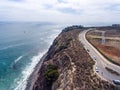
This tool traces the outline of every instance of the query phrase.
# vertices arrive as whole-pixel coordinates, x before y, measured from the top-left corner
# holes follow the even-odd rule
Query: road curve
[[[92,59],[96,61],[95,67],[97,67],[99,71],[100,72],[96,72],[98,75],[99,76],[103,79],[108,81],[111,82],[113,82],[111,81],[118,79],[116,80],[120,80],[120,76],[119,76],[115,74],[113,74],[107,71],[105,68],[106,67],[110,68],[115,71],[120,73],[120,66],[118,66],[108,61],[105,57],[101,55],[99,51],[97,50],[87,41],[85,36],[87,32],[91,30],[92,29],[87,29],[89,30],[84,30],[84,31],[80,33],[79,38],[80,42],[82,43],[84,47],[87,51],[91,57]],[[95,71],[95,68],[94,69]]]

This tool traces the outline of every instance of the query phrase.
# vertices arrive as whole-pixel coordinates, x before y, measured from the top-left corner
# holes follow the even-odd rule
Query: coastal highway
[[[80,42],[82,43],[84,47],[91,57],[96,63],[94,67],[94,70],[96,74],[97,72],[97,75],[103,79],[112,83],[112,81],[118,79],[116,80],[120,80],[120,75],[117,75],[110,72],[105,69],[105,67],[107,67],[119,73],[120,73],[120,66],[118,66],[112,63],[105,58],[105,57],[101,55],[99,51],[98,51],[87,41],[85,36],[88,31],[93,30],[91,29],[87,29],[89,30],[85,30],[80,33],[79,38]],[[98,71],[96,72],[96,66],[97,68]]]

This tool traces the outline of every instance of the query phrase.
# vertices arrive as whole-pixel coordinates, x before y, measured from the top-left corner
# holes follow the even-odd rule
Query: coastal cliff
[[[80,32],[84,30],[84,28],[80,26],[76,28],[76,26],[72,27],[69,27],[64,29],[58,36],[54,41],[53,43],[49,49],[42,63],[42,65],[37,74],[37,78],[32,88],[32,90],[119,90],[118,87],[115,86],[106,81],[102,80],[101,79],[101,78],[97,76],[97,75],[93,70],[93,66],[94,68],[95,61],[92,60],[89,55],[83,47],[83,46],[80,42],[78,37],[80,33]]]

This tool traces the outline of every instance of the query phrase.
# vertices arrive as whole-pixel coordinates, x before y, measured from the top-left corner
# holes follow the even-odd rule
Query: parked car
[[[96,58],[97,57],[93,56],[93,59],[96,60]]]
[[[91,50],[87,49],[88,52],[91,52],[89,51]]]
[[[99,71],[98,67],[95,68],[96,72],[100,72]]]
[[[113,83],[117,85],[120,85],[120,80],[113,80]]]

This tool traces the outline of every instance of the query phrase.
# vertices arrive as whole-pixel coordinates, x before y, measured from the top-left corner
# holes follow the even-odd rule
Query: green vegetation
[[[110,72],[119,76],[120,74],[120,73],[117,72],[107,67],[105,67],[106,70]]]
[[[115,27],[120,28],[120,24],[112,24],[112,27]]]
[[[81,25],[75,25],[68,27],[62,30],[64,31],[61,32],[66,32],[77,29],[81,29],[85,28]]]
[[[66,49],[68,47],[64,45],[60,45],[62,46],[59,46],[55,53],[59,52],[63,49]]]
[[[71,37],[66,41],[68,42],[72,41],[72,37]]]
[[[56,44],[57,46],[58,42],[55,38],[54,43],[55,46]]]
[[[45,80],[47,86],[51,86],[54,82],[55,81],[56,81],[59,75],[57,68],[57,66],[53,65],[51,65],[51,64],[47,66],[47,69],[44,74]]]
[[[69,42],[73,40],[72,38],[72,37],[68,39],[66,43],[66,47],[67,46],[71,43]]]

